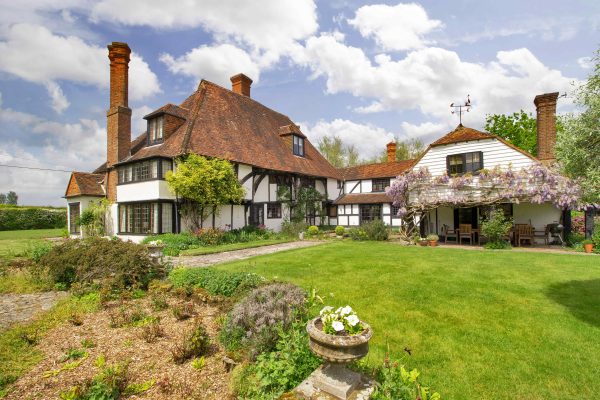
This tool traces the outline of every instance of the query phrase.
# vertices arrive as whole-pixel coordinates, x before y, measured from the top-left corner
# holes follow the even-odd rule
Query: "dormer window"
[[[296,135],[293,135],[293,154],[299,156],[303,157],[305,156],[304,145],[304,138],[301,137]]]
[[[163,116],[159,116],[151,119],[148,122],[148,145],[152,145],[163,142]]]

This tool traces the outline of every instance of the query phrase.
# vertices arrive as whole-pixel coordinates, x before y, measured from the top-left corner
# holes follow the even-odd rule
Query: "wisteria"
[[[527,202],[538,204],[549,202],[561,209],[575,209],[580,198],[580,188],[576,183],[541,164],[537,163],[519,170],[514,170],[509,166],[506,170],[499,167],[489,170],[481,170],[477,175],[467,174],[456,176],[450,176],[446,174],[433,177],[427,168],[412,170],[398,177],[385,192],[393,199],[393,205],[399,208],[398,216],[405,217],[409,214],[420,213],[442,206],[469,207],[480,205],[489,205],[510,202],[514,203]]]

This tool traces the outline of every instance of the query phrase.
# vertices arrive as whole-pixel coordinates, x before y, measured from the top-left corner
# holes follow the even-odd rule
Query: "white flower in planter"
[[[352,308],[349,306],[345,306],[345,307],[338,309],[337,313],[338,312],[341,316],[344,316],[352,314],[353,312]]]
[[[333,323],[332,321],[332,327],[336,332],[340,332],[344,330],[344,325],[343,323],[338,321],[334,321]]]
[[[329,306],[326,306],[320,311],[320,315],[323,316],[324,314],[328,314],[332,312],[333,311],[333,307]]]
[[[353,327],[357,325],[360,322],[358,317],[354,314],[353,314],[346,317],[345,318],[348,324]]]

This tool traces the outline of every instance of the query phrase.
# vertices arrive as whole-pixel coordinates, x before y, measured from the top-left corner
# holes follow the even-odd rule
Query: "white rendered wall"
[[[101,201],[102,197],[90,196],[78,196],[74,197],[70,197],[66,199],[67,203],[67,229],[69,229],[71,221],[70,219],[69,204],[75,203],[79,203],[79,215],[81,215],[85,209],[87,209],[92,201],[95,202]],[[77,235],[69,234],[73,238],[82,237],[82,230],[80,226],[80,233]]]
[[[169,191],[168,183],[164,180],[154,180],[150,181],[117,185],[117,202],[131,202],[151,200],[164,199],[174,200],[175,196]]]
[[[368,193],[372,192],[372,180],[362,180],[361,183],[361,193]]]
[[[421,158],[414,168],[418,169],[422,167],[427,167],[430,173],[435,176],[445,174],[447,169],[446,162],[446,158],[448,155],[479,151],[483,152],[484,169],[491,169],[497,166],[507,169],[510,164],[513,170],[518,170],[524,167],[530,166],[534,161],[520,152],[495,139],[486,139],[484,140],[465,142],[433,147]]]
[[[238,180],[241,180],[240,181],[250,173],[252,172],[252,167],[248,165],[243,164],[239,164],[238,167]],[[250,200],[252,199],[252,191],[253,179],[250,177],[247,181],[242,184],[242,185],[245,190],[245,199]]]
[[[341,195],[342,189],[339,189],[337,185],[337,181],[336,179],[329,178],[328,177],[327,182],[328,200],[334,200],[336,199]]]

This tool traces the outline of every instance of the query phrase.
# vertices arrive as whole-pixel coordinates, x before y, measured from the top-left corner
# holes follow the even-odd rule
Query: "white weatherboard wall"
[[[432,175],[436,176],[445,174],[447,169],[446,158],[449,155],[481,151],[483,154],[484,169],[491,169],[498,166],[506,170],[510,164],[513,170],[518,170],[524,167],[530,166],[534,161],[522,153],[514,149],[495,139],[486,139],[484,140],[472,141],[432,147],[427,152],[415,166],[415,170],[426,166]]]
[[[154,180],[150,181],[131,183],[117,185],[117,202],[133,202],[151,200],[166,199],[171,200],[175,199],[175,195],[170,192],[168,184],[165,180]]]

